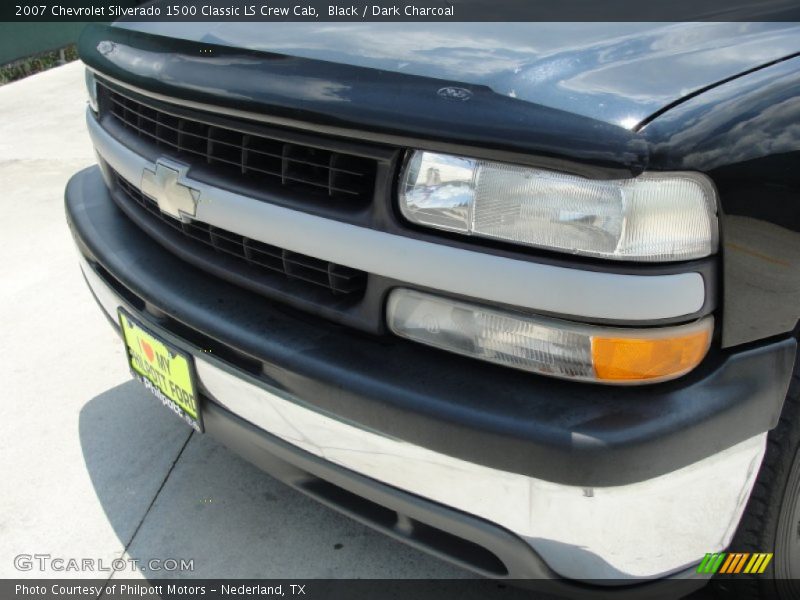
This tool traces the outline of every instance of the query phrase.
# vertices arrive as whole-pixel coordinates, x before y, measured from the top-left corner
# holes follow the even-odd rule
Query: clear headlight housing
[[[701,174],[684,172],[651,173],[628,179],[598,180],[547,170],[423,151],[413,151],[406,163],[400,180],[399,199],[401,213],[412,223],[439,229],[557,251],[616,260],[656,262],[688,260],[708,256],[716,252],[718,243],[715,188],[710,180]]]
[[[93,71],[87,68],[85,70],[85,82],[87,91],[89,107],[96,113],[98,112],[98,100],[96,79]]]

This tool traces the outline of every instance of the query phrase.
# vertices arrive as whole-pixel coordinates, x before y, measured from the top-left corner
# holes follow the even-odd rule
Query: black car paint
[[[174,39],[118,28],[89,26],[80,41],[80,55],[88,65],[119,81],[167,96],[255,114],[276,124],[308,128],[341,136],[556,168],[593,177],[621,177],[652,169],[696,169],[709,173],[720,191],[722,251],[725,279],[722,285],[722,345],[727,347],[790,333],[800,318],[800,303],[794,302],[800,289],[800,257],[791,251],[800,239],[800,200],[796,165],[800,150],[800,137],[792,120],[800,103],[798,59],[786,59],[704,91],[682,103],[672,100],[668,109],[638,131],[495,92],[487,86],[385,70]],[[754,144],[749,154],[736,153],[738,133],[746,129],[769,143]],[[446,86],[462,86],[474,94],[468,102],[449,100],[436,92]],[[775,236],[763,231],[765,223],[779,228],[788,251],[772,248]],[[775,127],[789,119],[779,145],[773,143]],[[679,61],[671,77],[680,78]]]
[[[454,23],[411,22],[395,23],[282,23],[279,27],[266,23],[120,23],[116,26],[212,45],[251,50],[371,69],[401,75],[411,75],[436,80],[458,81],[469,86],[489,88],[496,94],[630,128],[662,107],[710,85],[800,50],[797,40],[800,28],[796,23],[720,22],[665,23],[644,22]]]
[[[723,346],[732,346],[786,333],[795,328],[800,317],[800,57],[794,57],[721,85],[664,113],[641,130],[650,147],[650,168],[662,170],[695,170],[707,173],[717,185],[721,203],[721,243],[723,262]]]

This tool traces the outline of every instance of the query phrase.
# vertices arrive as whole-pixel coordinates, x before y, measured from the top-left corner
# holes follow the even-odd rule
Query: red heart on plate
[[[147,342],[143,340],[140,340],[140,344],[149,362],[153,362],[155,355],[154,351],[151,345]]]

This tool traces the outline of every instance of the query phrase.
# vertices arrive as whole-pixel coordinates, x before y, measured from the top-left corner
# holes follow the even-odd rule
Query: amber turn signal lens
[[[673,337],[651,338],[592,337],[592,360],[598,380],[621,382],[639,382],[670,379],[681,376],[696,367],[705,356],[710,345],[712,327],[710,320],[702,322],[705,326],[693,332]]]

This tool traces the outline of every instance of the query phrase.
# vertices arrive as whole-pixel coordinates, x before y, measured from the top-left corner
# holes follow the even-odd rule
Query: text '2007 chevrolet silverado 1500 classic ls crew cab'
[[[784,24],[713,23],[655,24],[285,24],[120,23],[87,27],[80,42],[90,100],[85,118],[100,164],[74,175],[66,190],[66,209],[88,285],[124,341],[132,373],[189,425],[218,439],[290,485],[393,536],[488,576],[543,580],[567,595],[606,589],[663,589],[677,578],[706,581],[722,551],[764,556],[752,589],[792,597],[799,574],[800,409],[795,360],[800,293],[800,27]]]

